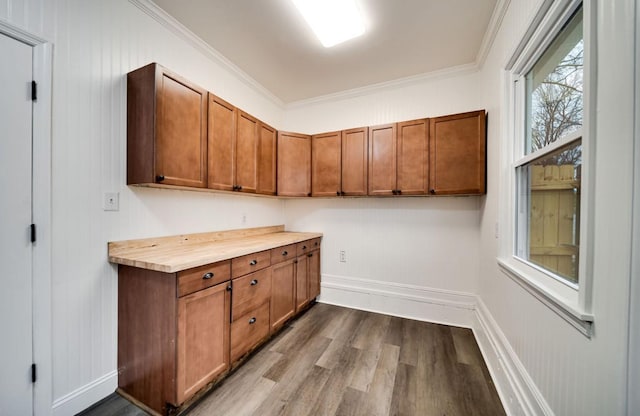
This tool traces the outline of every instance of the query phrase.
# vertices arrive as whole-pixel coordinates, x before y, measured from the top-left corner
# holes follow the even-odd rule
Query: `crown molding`
[[[485,32],[482,42],[475,61],[478,67],[482,68],[489,53],[492,47],[496,37],[502,25],[505,16],[511,2],[511,0],[498,0],[495,6],[487,29]]]
[[[476,63],[470,63],[415,75],[356,88],[302,100],[292,102],[285,105],[286,110],[303,107],[308,105],[334,101],[357,97],[399,88],[408,87],[437,79],[441,79],[473,73],[478,71],[479,67]]]
[[[130,3],[137,7],[162,25],[166,28],[209,58],[237,76],[243,83],[276,105],[280,108],[284,108],[285,104],[283,101],[215,49],[162,9],[150,0],[129,0]]]

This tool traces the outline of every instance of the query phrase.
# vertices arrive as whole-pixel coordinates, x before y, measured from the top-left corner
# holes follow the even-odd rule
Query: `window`
[[[587,255],[592,249],[590,203],[593,197],[593,171],[589,169],[593,151],[590,117],[593,111],[590,101],[590,47],[594,44],[590,29],[595,9],[593,1],[567,0],[544,2],[507,64],[508,100],[509,116],[507,130],[510,134],[504,136],[503,166],[505,170],[501,178],[502,200],[500,218],[505,224],[498,264],[508,276],[587,336],[591,335],[591,256]]]
[[[525,87],[524,144],[522,157],[515,162],[517,195],[516,257],[536,266],[561,281],[577,287],[579,280],[580,196],[582,146],[584,46],[582,28],[582,11],[580,7],[574,14],[542,55],[524,76]]]

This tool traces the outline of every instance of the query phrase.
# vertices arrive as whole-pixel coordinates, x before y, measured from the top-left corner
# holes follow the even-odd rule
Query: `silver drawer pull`
[[[253,324],[257,321],[255,317],[253,317],[249,320],[249,324]]]
[[[253,279],[250,283],[250,285],[252,285],[253,286],[258,284],[258,280],[257,279]]]
[[[214,277],[214,273],[212,272],[207,272],[209,273],[205,273],[202,277],[202,279],[206,280],[210,279]]]
[[[257,265],[258,261],[255,259],[249,262],[251,263],[248,263],[252,266]]]

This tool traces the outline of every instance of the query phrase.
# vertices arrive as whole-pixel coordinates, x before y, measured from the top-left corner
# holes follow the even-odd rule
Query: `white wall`
[[[268,123],[278,127],[282,122],[283,110],[244,83],[240,78],[187,44],[126,0],[100,1],[68,0],[45,1],[35,0],[0,0],[0,18],[47,39],[54,44],[53,90],[52,179],[52,205],[53,251],[52,278],[53,386],[54,414],[74,414],[116,388],[117,324],[117,268],[107,262],[107,241],[278,224],[284,224],[284,203],[276,199],[130,187],[126,187],[126,72],[154,61],[160,63],[239,106]],[[102,194],[106,191],[120,192],[120,212],[102,211]],[[247,224],[241,224],[242,213],[247,215]]]
[[[481,207],[479,295],[523,367],[541,394],[538,407],[559,415],[624,415],[625,403],[627,315],[630,255],[633,135],[633,39],[633,0],[616,2],[596,1],[597,19],[597,72],[596,161],[594,252],[594,287],[593,312],[595,316],[594,335],[589,340],[497,269],[498,242],[494,235],[494,224],[501,221],[499,203],[505,189],[491,187]],[[501,72],[541,2],[513,1],[482,72],[485,102],[493,117],[489,126],[489,160],[499,160],[509,138],[503,128],[507,111],[503,101],[504,82]],[[489,164],[488,182],[496,185],[509,166]]]

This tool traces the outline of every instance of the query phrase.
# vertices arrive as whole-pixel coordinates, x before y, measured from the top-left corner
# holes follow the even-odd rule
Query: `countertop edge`
[[[153,247],[146,250],[143,255],[139,254],[128,256],[123,253],[116,255],[109,254],[107,260],[111,263],[167,273],[174,273],[201,266],[231,259],[249,254],[267,250],[316,238],[322,238],[324,234],[313,232],[293,232],[285,231],[223,241],[202,242],[191,247],[195,249],[205,249],[209,246],[214,253],[180,260],[186,256],[176,255],[177,259],[172,262],[153,260]],[[232,241],[234,246],[244,243],[248,246],[246,248],[236,247],[223,253],[216,252],[216,248],[221,249]],[[256,240],[263,240],[272,236],[275,240],[257,243]],[[171,247],[164,246],[164,251]],[[176,248],[180,247],[176,243]]]

